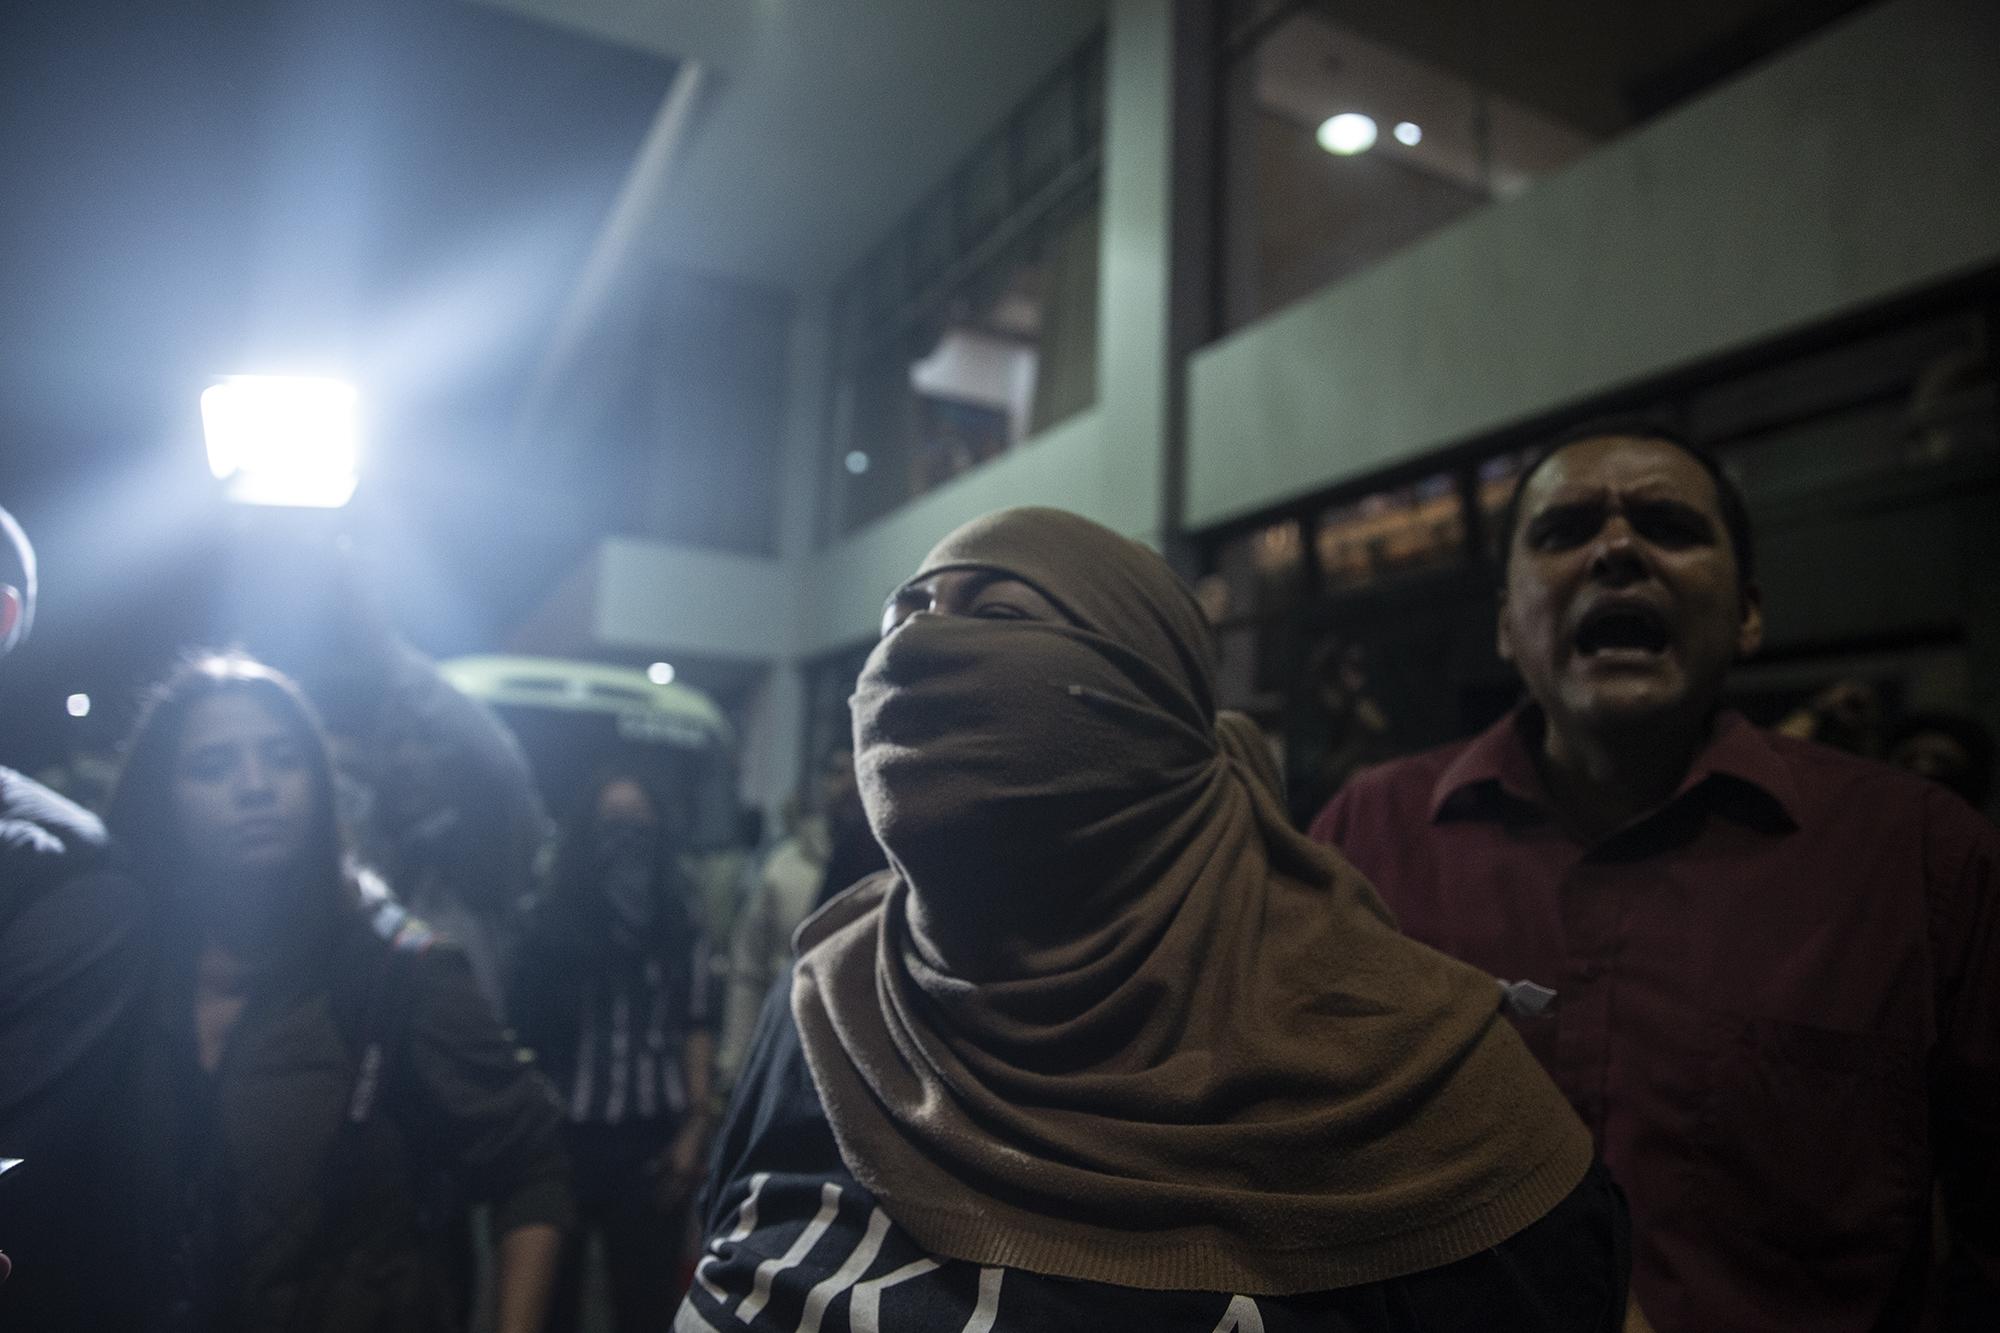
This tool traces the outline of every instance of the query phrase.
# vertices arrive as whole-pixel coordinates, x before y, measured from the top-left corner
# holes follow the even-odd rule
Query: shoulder
[[[759,888],[765,911],[795,919],[812,905],[825,874],[824,860],[814,860],[809,850],[796,839],[789,839],[773,850],[765,862]]]
[[[1321,843],[1338,843],[1378,817],[1415,818],[1427,822],[1436,784],[1474,741],[1464,740],[1359,769],[1335,794],[1312,822],[1311,835]]]
[[[717,1171],[739,1183],[754,1173],[778,1170],[800,1173],[823,1171],[845,1175],[818,1092],[812,1080],[790,1004],[791,969],[787,969],[765,995],[734,1096],[718,1138]]]
[[[1958,796],[1938,784],[1895,767],[1816,743],[1765,731],[1762,736],[1795,785],[1800,808],[1794,817],[1806,832],[1837,828],[1849,830],[1917,830],[1927,844],[1972,847],[2000,843],[2000,831]]]
[[[1378,797],[1394,793],[1415,793],[1428,802],[1434,785],[1475,742],[1476,738],[1456,741],[1400,758],[1365,767],[1357,772],[1342,789]]]
[[[335,974],[351,984],[343,987],[362,1006],[371,1001],[385,1002],[401,1011],[401,1018],[427,1029],[443,1018],[447,1024],[469,1020],[483,1024],[495,1021],[476,980],[470,957],[462,947],[390,898],[365,901],[356,916],[341,933],[342,957]]]
[[[1770,729],[1760,729],[1757,733],[1811,803],[1849,803],[1858,798],[1886,800],[1899,809],[1919,805],[1932,784],[1903,770],[1813,741],[1795,738]]]
[[[2000,830],[1953,792],[1917,775],[1813,742],[1767,733],[1761,734],[1791,787],[1786,804],[1797,831],[1792,841],[1808,852],[1824,883],[1845,884],[1847,892],[1863,898],[1878,893],[1884,883],[1923,887],[1936,937],[1947,937],[1982,915],[2000,877]]]

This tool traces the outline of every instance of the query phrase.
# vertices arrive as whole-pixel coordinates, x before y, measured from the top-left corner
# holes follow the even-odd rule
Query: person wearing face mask
[[[446,1188],[492,1205],[497,1243],[496,1326],[505,1333],[539,1330],[570,1198],[551,1091],[504,1036],[462,953],[402,911],[380,884],[349,872],[335,818],[330,757],[309,705],[286,678],[239,654],[193,658],[156,692],[136,726],[107,820],[159,908],[152,1027],[124,1118],[138,1140],[132,1194],[149,1236],[125,1262],[144,1275],[150,1298],[145,1330],[424,1333],[463,1328],[469,1305]]]
[[[891,866],[840,895],[803,924],[790,989],[774,992],[722,1132],[706,1207],[708,1245],[675,1330],[886,1330],[1439,1331],[1618,1330],[1627,1318],[1623,1206],[1578,1121],[1502,1019],[1496,980],[1400,936],[1371,888],[1342,860],[1291,830],[1268,751],[1248,720],[1215,707],[1213,640],[1193,596],[1151,550],[1071,513],[1015,508],[969,523],[943,540],[895,595],[852,702],[861,798]]]
[[[555,1331],[576,1328],[581,1318],[587,1241],[601,1235],[616,1328],[651,1328],[675,1300],[688,1203],[698,1182],[709,1125],[712,1052],[709,967],[680,875],[667,804],[642,774],[614,766],[596,777],[563,831],[547,890],[532,909],[509,992],[514,1028],[552,1078],[567,1108],[565,1136],[575,1173],[581,1223],[565,1246],[551,1319]]]

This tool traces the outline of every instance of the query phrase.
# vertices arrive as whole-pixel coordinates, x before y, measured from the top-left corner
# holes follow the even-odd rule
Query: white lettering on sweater
[[[821,1185],[821,1205],[817,1214],[782,1256],[762,1263],[756,1268],[752,1292],[743,1301],[736,1313],[739,1320],[747,1324],[753,1322],[770,1299],[773,1285],[778,1274],[800,1265],[830,1228],[837,1214],[842,1191],[837,1184],[828,1182]]]
[[[858,1282],[878,1255],[890,1224],[889,1218],[878,1208],[873,1208],[870,1213],[865,1233],[851,1255],[836,1271],[814,1286],[808,1295],[796,1333],[818,1333],[826,1310],[833,1300]]]
[[[1241,1295],[1234,1295],[1213,1333],[1264,1333],[1264,1325],[1259,1308],[1251,1298]]]
[[[880,1333],[880,1311],[881,1293],[891,1287],[924,1275],[941,1267],[936,1260],[923,1258],[905,1265],[881,1277],[856,1284],[850,1303],[849,1320],[852,1333]]]
[[[846,1259],[808,1292],[793,1333],[820,1333],[830,1306],[841,1294],[851,1292],[847,1320],[851,1333],[880,1333],[882,1293],[941,1268],[939,1261],[929,1258],[917,1259],[879,1277],[863,1281],[862,1276],[879,1257],[892,1222],[880,1208],[871,1208],[864,1232]],[[827,1181],[821,1185],[821,1209],[782,1256],[757,1265],[751,1291],[733,1311],[735,1323],[751,1326],[770,1304],[778,1276],[801,1265],[830,1230],[842,1200],[841,1186]],[[759,1199],[769,1173],[760,1173],[752,1178],[750,1191],[738,1210],[736,1224],[727,1235],[713,1240],[695,1275],[698,1285],[726,1309],[732,1297],[715,1280],[710,1268],[720,1262],[721,1247],[745,1241],[757,1227]],[[993,1333],[998,1321],[1005,1269],[981,1266],[974,1306],[960,1333]],[[1244,1324],[1240,1333],[1263,1333],[1253,1306],[1250,1323]]]
[[[727,1235],[710,1243],[711,1253],[703,1258],[696,1268],[695,1277],[698,1284],[717,1302],[726,1307],[730,1296],[714,1280],[709,1270],[719,1262],[719,1251],[723,1244],[737,1244],[748,1238],[757,1225],[757,1213],[760,1194],[769,1177],[769,1172],[760,1172],[751,1176],[749,1192],[738,1210],[737,1223]]]
[[[961,1333],[990,1333],[998,1318],[1000,1290],[1004,1276],[1004,1270],[996,1267],[981,1267],[978,1296],[973,1312]]]

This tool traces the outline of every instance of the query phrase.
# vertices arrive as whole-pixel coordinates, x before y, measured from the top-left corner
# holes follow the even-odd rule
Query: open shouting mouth
[[[1672,635],[1667,619],[1652,605],[1636,602],[1620,602],[1599,606],[1586,613],[1574,632],[1573,645],[1578,656],[1587,659],[1607,659],[1650,660],[1663,654],[1671,643]]]

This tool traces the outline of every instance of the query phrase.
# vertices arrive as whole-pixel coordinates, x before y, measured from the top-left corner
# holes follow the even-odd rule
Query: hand
[[[697,1110],[682,1126],[673,1140],[654,1161],[651,1170],[655,1177],[655,1204],[662,1214],[672,1214],[688,1202],[699,1187],[704,1173],[709,1124],[706,1115]]]

